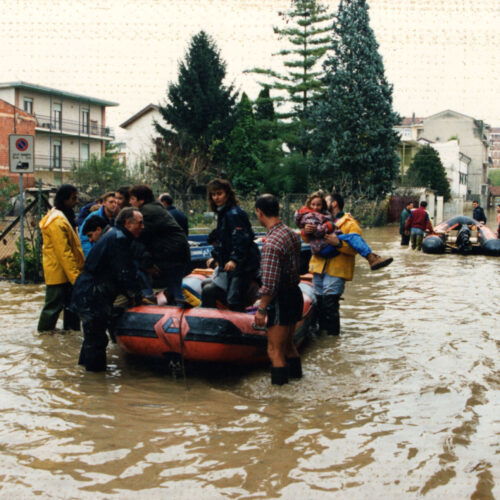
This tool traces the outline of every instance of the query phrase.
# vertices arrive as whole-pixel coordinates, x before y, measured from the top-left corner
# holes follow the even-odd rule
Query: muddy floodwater
[[[500,258],[482,256],[426,255],[399,248],[396,226],[364,231],[376,252],[395,256],[393,265],[373,273],[359,256],[355,278],[349,285],[341,306],[342,336],[314,338],[303,351],[304,378],[281,388],[271,387],[267,368],[190,369],[185,383],[150,363],[128,359],[115,344],[109,347],[109,368],[106,374],[87,374],[76,364],[81,338],[78,332],[38,335],[36,324],[44,293],[43,286],[24,286],[1,282],[0,407],[0,498],[108,499],[279,498],[397,499],[401,498],[478,499],[500,498],[500,439],[499,368]]]

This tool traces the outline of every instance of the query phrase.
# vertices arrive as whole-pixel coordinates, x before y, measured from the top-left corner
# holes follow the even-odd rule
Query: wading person
[[[475,199],[472,203],[473,207],[473,211],[472,218],[481,223],[486,224],[487,220],[484,210],[479,204],[480,203],[476,200]]]
[[[328,258],[312,254],[308,270],[313,274],[313,284],[317,301],[318,313],[318,320],[320,333],[331,335],[340,335],[340,319],[339,302],[345,288],[345,282],[352,280],[354,272],[356,251],[347,244],[343,243],[335,233],[327,234],[324,238],[327,243],[337,248],[338,255]],[[330,210],[335,224],[344,234],[361,234],[361,229],[357,221],[348,213],[344,213],[344,200],[340,194],[334,192],[331,196]],[[309,242],[309,235],[314,229],[306,226],[304,240]]]
[[[326,200],[322,192],[318,191],[311,194],[307,199],[305,205],[295,212],[295,221],[298,227],[303,230],[302,235],[305,236],[305,228],[308,227],[308,240],[313,254],[328,258],[338,255],[339,250],[326,242],[324,239],[325,234],[335,233],[339,240],[352,247],[359,254],[367,260],[372,271],[385,267],[393,262],[393,257],[382,257],[374,253],[370,247],[361,235],[356,233],[344,234],[333,222],[332,214],[327,210],[327,205]]]
[[[140,210],[144,219],[144,229],[139,240],[145,246],[145,252],[140,266],[151,275],[153,288],[165,288],[170,302],[180,305],[184,304],[184,297],[182,291],[182,280],[188,269],[190,261],[190,249],[186,234],[160,202],[155,201],[153,193],[150,187],[145,185],[138,185],[131,188],[130,193],[130,204]]]
[[[419,208],[412,210],[409,217],[406,219],[405,228],[410,231],[411,249],[421,251],[422,247],[422,242],[426,231],[430,232],[434,231],[426,208],[427,206],[427,201],[421,201]]]
[[[215,307],[216,300],[226,304],[231,310],[243,311],[246,305],[254,301],[251,292],[254,284],[259,282],[259,273],[260,253],[254,240],[255,236],[247,214],[238,204],[235,193],[229,181],[222,179],[214,179],[207,186],[208,200],[211,208],[217,215],[217,227],[209,234],[208,243],[213,246],[212,257],[207,263],[209,267],[217,266],[211,283],[204,285],[202,293],[202,306],[207,307]]]
[[[98,216],[104,219],[110,227],[114,225],[114,218],[117,212],[117,203],[114,192],[108,192],[101,197],[102,203],[99,209],[89,214],[86,218],[81,226],[80,225],[79,235],[82,247],[85,257],[87,256],[92,246],[92,242],[90,242],[83,230],[83,228],[88,221],[92,218]]]
[[[73,210],[77,202],[77,190],[73,185],[64,184],[58,189],[55,196],[54,207],[39,221],[43,239],[42,254],[42,262],[46,286],[45,303],[41,312],[38,324],[38,331],[49,331],[55,328],[59,314],[63,309],[63,329],[79,330],[79,317],[68,309],[71,300],[72,286],[83,269],[84,257],[79,239],[75,229],[75,215]]]
[[[303,297],[299,286],[300,278],[300,259],[301,241],[298,235],[283,223],[279,217],[279,203],[276,197],[266,193],[257,199],[255,205],[256,214],[260,222],[267,230],[266,239],[262,249],[261,268],[261,275],[262,285],[259,291],[260,301],[254,320],[256,325],[262,327],[267,325],[268,353],[271,363],[271,383],[275,385],[282,385],[288,382],[289,378],[302,378],[302,370],[300,357],[293,340],[293,336],[297,322],[301,319],[303,310]]]
[[[409,246],[410,240],[410,231],[405,228],[406,221],[410,215],[412,210],[414,206],[413,202],[408,202],[405,207],[402,211],[400,217],[400,225],[399,232],[401,236],[401,246]]]
[[[84,271],[76,281],[73,294],[72,309],[78,312],[82,320],[84,337],[79,360],[79,364],[84,365],[87,371],[93,371],[97,372],[106,370],[106,350],[108,339],[106,332],[113,315],[113,303],[118,295],[123,295],[129,299],[130,306],[140,303],[142,299],[141,288],[141,282],[138,276],[138,267],[133,258],[132,246],[135,239],[139,237],[143,228],[143,218],[141,213],[136,209],[129,207],[121,210],[117,217],[115,226],[106,231],[98,240],[89,253],[85,262]],[[87,221],[89,233],[92,229],[95,221]]]

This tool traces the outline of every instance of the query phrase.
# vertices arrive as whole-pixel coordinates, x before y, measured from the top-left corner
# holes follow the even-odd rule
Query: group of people
[[[53,207],[40,223],[43,237],[43,262],[46,284],[46,298],[38,326],[39,331],[54,329],[59,313],[64,309],[64,329],[78,329],[81,318],[84,338],[79,361],[89,372],[106,370],[107,329],[112,337],[114,324],[124,308],[141,303],[155,304],[153,289],[164,289],[170,304],[186,306],[182,291],[182,278],[189,271],[190,257],[187,220],[180,210],[181,220],[172,213],[173,199],[163,194],[157,202],[150,187],[143,185],[104,194],[95,210],[82,217],[78,237],[74,209],[77,202],[77,189],[70,185],[63,185],[57,190]],[[270,194],[259,195],[255,203],[255,215],[267,231],[262,251],[258,249],[248,215],[240,206],[231,184],[226,179],[215,179],[207,185],[208,203],[217,216],[217,226],[208,236],[214,252],[206,265],[214,268],[213,277],[202,285],[202,307],[223,307],[240,312],[259,299],[254,320],[255,326],[267,329],[272,384],[281,385],[302,376],[301,360],[293,341],[295,326],[302,316],[303,296],[299,287],[301,240],[310,243],[312,254],[309,265],[317,301],[319,329],[325,333],[338,336],[340,330],[339,302],[347,280],[352,280],[356,253],[366,258],[372,270],[389,265],[393,260],[375,255],[361,235],[361,229],[354,217],[344,211],[344,200],[338,192],[327,197],[321,192],[314,192],[295,216],[300,234],[281,222],[278,198]]]

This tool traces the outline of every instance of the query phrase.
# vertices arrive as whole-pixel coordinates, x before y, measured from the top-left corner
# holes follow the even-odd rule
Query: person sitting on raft
[[[339,250],[324,240],[324,235],[335,233],[340,241],[346,243],[363,257],[366,258],[372,271],[382,268],[392,263],[393,257],[382,257],[374,253],[362,236],[356,233],[344,234],[337,228],[333,222],[331,214],[329,213],[325,197],[320,190],[311,194],[306,200],[306,204],[295,213],[295,220],[296,224],[302,231],[303,236],[306,235],[305,229],[309,224],[313,232],[307,233],[312,254],[320,256],[324,258],[332,258],[339,254]]]
[[[217,227],[209,234],[208,243],[213,245],[212,258],[207,261],[208,268],[216,265],[213,281],[204,284],[202,292],[202,307],[215,307],[217,301],[226,304],[233,311],[243,311],[246,306],[253,302],[251,295],[251,289],[257,290],[256,285],[260,284],[259,274],[260,262],[260,253],[254,240],[255,236],[247,214],[239,205],[234,191],[229,181],[222,179],[214,179],[207,185],[208,199],[211,208],[217,215]]]

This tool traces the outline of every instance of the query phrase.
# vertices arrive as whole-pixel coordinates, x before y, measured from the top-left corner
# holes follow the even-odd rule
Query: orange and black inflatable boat
[[[236,312],[225,309],[195,307],[187,309],[174,306],[143,305],[127,310],[121,318],[115,333],[118,344],[128,353],[146,357],[167,358],[177,355],[188,361],[203,362],[243,363],[248,364],[259,363],[267,360],[266,350],[267,344],[266,331],[256,329],[253,324],[255,308],[244,312]],[[303,280],[300,285],[304,299],[302,318],[297,325],[294,338],[297,345],[301,344],[308,334],[314,314],[315,300],[311,281]],[[184,292],[191,304],[201,293],[201,282],[207,275],[195,272],[184,279]]]

